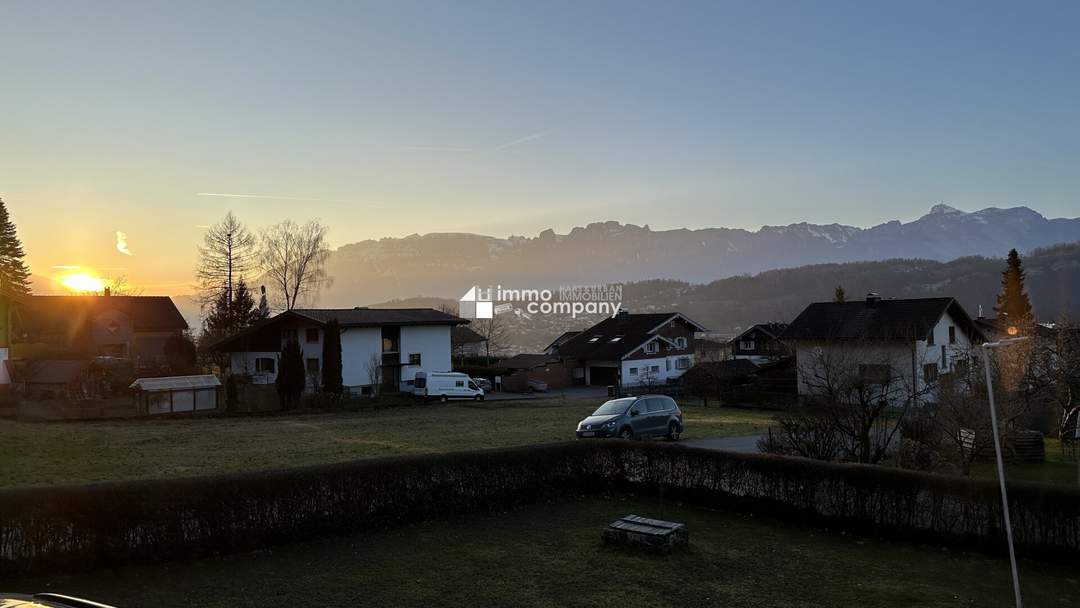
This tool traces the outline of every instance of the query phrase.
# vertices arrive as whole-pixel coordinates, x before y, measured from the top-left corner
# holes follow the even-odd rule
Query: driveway
[[[685,445],[710,449],[749,453],[759,453],[757,442],[762,436],[761,434],[753,435],[685,440]]]

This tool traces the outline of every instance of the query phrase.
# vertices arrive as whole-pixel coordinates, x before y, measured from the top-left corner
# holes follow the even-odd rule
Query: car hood
[[[597,416],[593,415],[586,418],[578,424],[583,427],[587,425],[591,425],[595,428],[620,417],[620,415],[605,415]]]

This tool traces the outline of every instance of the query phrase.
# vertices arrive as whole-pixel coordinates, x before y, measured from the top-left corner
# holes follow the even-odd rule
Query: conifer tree
[[[344,391],[342,373],[342,352],[340,330],[340,325],[336,319],[332,319],[325,325],[322,353],[322,378],[321,383],[323,391],[338,396],[342,395]]]
[[[24,261],[25,255],[14,224],[10,217],[5,204],[0,198],[0,288],[6,293],[29,294],[31,290],[30,281],[30,273]]]
[[[994,309],[1000,317],[1005,317],[1010,327],[1022,327],[1033,322],[1032,307],[1024,286],[1025,275],[1020,257],[1015,249],[1011,249],[1008,255],[1006,269],[1002,274],[1002,289],[997,298],[997,303]]]

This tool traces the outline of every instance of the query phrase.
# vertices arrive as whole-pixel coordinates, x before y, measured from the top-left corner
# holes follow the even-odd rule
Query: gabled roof
[[[551,362],[556,362],[559,360],[551,355],[543,354],[522,353],[509,358],[499,360],[498,367],[512,370],[527,369],[531,369],[546,365]]]
[[[961,306],[951,297],[904,299],[882,299],[875,301],[822,302],[810,304],[787,328],[781,336],[782,340],[821,340],[844,339],[882,340],[911,340],[924,339],[945,313],[949,313],[966,333],[975,339],[982,339],[982,334]]]
[[[754,324],[733,338],[732,341],[740,340],[746,334],[755,330],[760,331],[775,339],[779,339],[788,326],[788,324],[776,322]]]
[[[467,320],[430,308],[384,309],[364,308],[359,307],[350,309],[293,309],[261,321],[241,332],[221,339],[204,347],[207,351],[230,352],[242,352],[248,350],[263,350],[263,342],[279,345],[278,336],[268,340],[259,334],[271,327],[290,320],[321,326],[336,318],[342,328],[394,326],[429,326],[444,325],[455,326],[468,323]]]
[[[681,314],[670,313],[645,313],[641,314],[621,313],[606,319],[570,338],[557,348],[558,356],[589,360],[617,360],[641,347],[653,336],[655,331],[670,321],[679,319],[689,324],[697,331],[705,331],[705,328]]]
[[[457,344],[462,344],[481,343],[486,341],[486,338],[478,333],[474,330],[465,325],[457,325],[452,328],[451,339],[452,343]]]
[[[292,314],[312,320],[319,324],[324,324],[332,319],[337,319],[341,327],[356,327],[394,325],[452,325],[467,324],[467,320],[430,308],[408,308],[388,309],[358,307],[349,309],[294,309],[281,314]]]
[[[545,350],[549,349],[556,348],[567,342],[567,341],[581,333],[581,330],[573,330],[569,331],[566,331],[559,335],[558,337],[545,347]]]
[[[135,331],[175,331],[188,329],[188,324],[170,298],[166,296],[90,296],[67,295],[63,296],[22,296],[16,306],[19,323],[39,331],[65,331],[107,311],[117,311],[129,317],[132,321]]]

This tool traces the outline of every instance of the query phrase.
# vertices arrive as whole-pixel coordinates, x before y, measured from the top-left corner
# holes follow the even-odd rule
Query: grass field
[[[289,545],[261,552],[175,564],[128,567],[79,576],[0,582],[0,588],[22,592],[47,590],[81,595],[122,606],[347,606],[619,606],[750,606],[754,607],[835,606],[909,607],[1012,606],[1012,593],[1007,559],[836,534],[755,518],[641,499],[594,498],[534,507],[502,515],[476,515],[450,522],[435,522],[360,535]],[[603,524],[629,512],[688,523],[691,545],[666,557],[602,545],[598,535]],[[1021,561],[1021,578],[1027,607],[1074,606],[1080,591],[1078,564]]]
[[[23,423],[0,419],[0,487],[69,484],[109,480],[188,476],[287,467],[409,453],[439,452],[571,440],[578,421],[595,409],[598,399],[552,399],[526,401],[405,405],[360,413],[304,414],[245,418],[49,423]],[[685,407],[686,438],[742,435],[762,431],[773,421],[771,412],[692,406]]]

